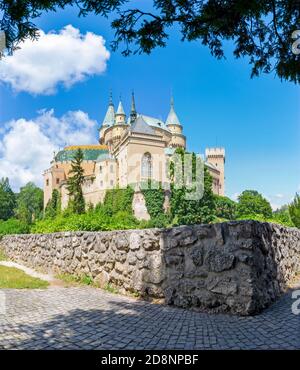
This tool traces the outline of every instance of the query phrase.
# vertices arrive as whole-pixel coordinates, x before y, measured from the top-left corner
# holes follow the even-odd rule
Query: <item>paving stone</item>
[[[246,317],[200,313],[172,307],[153,304],[118,295],[110,294],[99,289],[88,287],[74,287],[68,288],[54,287],[46,290],[2,290],[6,296],[6,315],[0,315],[0,349],[159,349],[300,349],[300,317],[295,315],[291,311],[292,300],[290,292],[286,294],[278,301],[258,316]]]

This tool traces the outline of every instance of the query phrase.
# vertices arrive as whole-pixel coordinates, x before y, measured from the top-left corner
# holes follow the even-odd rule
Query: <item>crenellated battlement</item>
[[[205,151],[205,155],[207,158],[212,157],[225,157],[225,149],[221,147],[213,147],[211,148],[206,148]]]
[[[206,148],[205,151],[205,155],[207,163],[209,163],[214,166],[215,169],[219,171],[219,176],[218,174],[217,178],[213,178],[213,192],[219,195],[224,195],[225,193],[225,167],[224,169],[225,163],[225,149],[221,147],[212,147],[210,148]]]

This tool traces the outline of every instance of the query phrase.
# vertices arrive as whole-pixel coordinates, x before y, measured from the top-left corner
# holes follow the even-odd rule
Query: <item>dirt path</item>
[[[55,278],[55,276],[51,274],[45,274],[37,272],[34,270],[18,263],[10,261],[0,261],[0,266],[12,267],[21,270],[28,275],[35,278],[39,278],[40,279],[48,282],[52,286],[62,286],[64,285],[62,281]]]

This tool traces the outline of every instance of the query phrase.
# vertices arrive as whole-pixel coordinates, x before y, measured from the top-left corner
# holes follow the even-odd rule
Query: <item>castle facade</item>
[[[134,94],[132,96],[130,114],[126,116],[121,100],[116,111],[111,96],[103,122],[99,130],[99,143],[94,145],[76,145],[66,147],[55,155],[50,168],[44,172],[44,206],[46,206],[51,198],[53,189],[59,190],[62,198],[62,209],[67,206],[69,198],[65,183],[68,178],[72,160],[77,149],[82,149],[84,157],[82,165],[84,171],[85,181],[82,189],[86,203],[96,204],[103,201],[106,190],[117,187],[124,188],[132,184],[137,184],[149,179],[162,183],[169,183],[167,165],[176,148],[186,148],[186,138],[183,132],[183,126],[175,111],[173,99],[172,99],[169,113],[165,122],[159,119],[138,113],[136,109]],[[224,195],[225,177],[225,148],[206,148],[205,153],[205,164],[213,179],[213,192],[220,195]]]

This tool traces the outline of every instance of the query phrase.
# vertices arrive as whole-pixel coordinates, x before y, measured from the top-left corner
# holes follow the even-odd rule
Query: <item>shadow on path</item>
[[[8,307],[7,314],[0,316],[0,348],[21,349],[231,349],[285,349],[300,348],[300,316],[292,315],[291,308],[292,302],[291,291],[286,294],[279,300],[261,314],[253,317],[241,317],[218,314],[218,315],[202,313],[138,301],[125,297],[113,295],[94,288],[78,287],[74,288],[53,288],[46,291],[28,291],[6,290]]]

